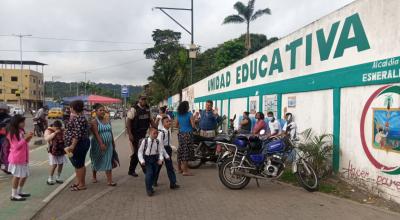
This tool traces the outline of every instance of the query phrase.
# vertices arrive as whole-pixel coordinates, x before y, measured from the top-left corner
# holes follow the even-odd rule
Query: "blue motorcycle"
[[[258,179],[271,180],[278,179],[284,172],[286,164],[291,163],[292,171],[296,176],[300,184],[307,190],[311,192],[318,190],[318,179],[316,174],[311,165],[307,162],[307,158],[300,150],[296,148],[294,142],[287,136],[274,137],[263,140],[262,137],[254,136],[239,136],[231,143],[216,142],[225,148],[219,168],[219,177],[221,181],[227,188],[236,190],[245,188],[252,178],[256,179],[258,185]]]

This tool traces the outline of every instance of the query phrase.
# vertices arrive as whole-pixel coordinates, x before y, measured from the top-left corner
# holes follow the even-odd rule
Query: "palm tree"
[[[230,15],[225,18],[223,22],[223,24],[236,23],[246,23],[247,27],[247,29],[245,41],[246,54],[247,56],[251,47],[250,34],[249,30],[250,28],[250,22],[253,21],[261,16],[265,14],[271,14],[271,10],[268,8],[258,10],[254,13],[254,8],[255,0],[249,0],[247,6],[246,6],[241,2],[239,1],[234,4],[234,8],[238,13],[239,14]]]

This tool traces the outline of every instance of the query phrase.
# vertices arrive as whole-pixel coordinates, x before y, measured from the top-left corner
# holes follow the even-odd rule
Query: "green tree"
[[[250,30],[250,22],[255,20],[261,16],[265,14],[271,14],[271,10],[268,8],[262,9],[255,11],[254,8],[255,0],[249,0],[247,6],[243,4],[243,3],[239,1],[234,4],[234,9],[239,13],[237,14],[229,15],[224,19],[223,24],[236,23],[245,23],[247,29],[245,41],[246,54],[247,56],[250,52],[251,47]]]
[[[187,51],[179,42],[181,37],[181,33],[170,30],[163,30],[157,29],[152,33],[153,40],[155,43],[153,47],[149,48],[144,51],[146,58],[155,60],[155,63],[153,67],[153,75],[148,78],[150,82],[148,91],[152,97],[151,104],[155,104],[171,95],[179,92],[188,85],[187,80],[189,74],[188,71],[188,60]]]

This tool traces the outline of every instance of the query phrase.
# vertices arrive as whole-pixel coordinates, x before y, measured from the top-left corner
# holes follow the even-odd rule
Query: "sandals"
[[[69,187],[72,188],[74,188],[79,186],[79,184],[73,184]]]
[[[98,180],[96,179],[92,179],[92,183],[98,183]]]
[[[183,171],[182,176],[194,176],[194,174],[192,173],[184,173]]]
[[[72,191],[80,191],[88,189],[85,187],[74,186],[76,187],[73,187],[69,190]]]
[[[112,183],[108,183],[108,186],[114,187],[117,186],[117,183],[113,182]]]

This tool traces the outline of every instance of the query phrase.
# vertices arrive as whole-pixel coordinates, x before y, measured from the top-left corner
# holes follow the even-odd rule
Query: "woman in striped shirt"
[[[92,165],[93,175],[93,183],[97,183],[97,171],[105,171],[107,177],[108,185],[111,186],[117,186],[112,180],[112,162],[113,150],[115,149],[115,145],[110,121],[105,118],[105,109],[103,105],[99,104],[95,104],[93,107],[96,112],[96,117],[92,120],[91,125],[91,130],[93,135],[91,139],[91,145],[90,156]]]

